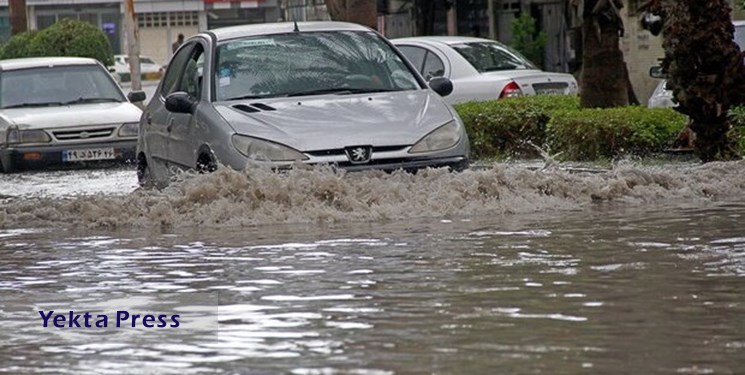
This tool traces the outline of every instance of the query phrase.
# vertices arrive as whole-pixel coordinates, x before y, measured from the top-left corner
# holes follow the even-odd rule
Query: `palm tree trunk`
[[[617,5],[614,0],[585,0],[584,7],[582,28],[583,44],[582,69],[580,76],[581,92],[581,106],[588,108],[605,108],[629,105],[629,84],[627,69],[622,52],[619,47],[619,39],[623,29]]]
[[[343,21],[356,23],[373,28],[377,28],[377,4],[376,0],[325,0],[327,8],[332,19],[338,21]]]

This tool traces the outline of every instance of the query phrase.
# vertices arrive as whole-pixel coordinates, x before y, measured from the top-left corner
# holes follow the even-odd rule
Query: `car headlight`
[[[453,147],[459,142],[461,135],[461,125],[456,119],[431,132],[416,143],[409,151],[409,153],[416,153],[429,152],[447,149]]]
[[[118,136],[123,137],[134,137],[138,135],[139,126],[139,122],[132,122],[128,123],[125,123],[120,127],[118,132]]]
[[[16,128],[9,128],[7,134],[7,144],[16,144],[39,143],[47,143],[51,141],[51,137],[43,130],[20,130]]]
[[[267,141],[237,134],[232,135],[233,146],[242,154],[250,159],[260,161],[271,161],[275,162],[282,161],[308,160],[308,157],[298,151],[283,145]]]

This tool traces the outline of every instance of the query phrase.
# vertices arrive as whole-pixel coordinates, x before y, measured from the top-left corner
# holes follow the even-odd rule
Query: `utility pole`
[[[27,21],[26,0],[8,0],[9,11],[9,15],[11,26],[11,35],[15,35],[19,33],[27,31]]]
[[[125,0],[125,26],[127,38],[127,48],[129,59],[131,86],[131,91],[140,91],[142,88],[141,81],[139,37],[138,25],[135,17],[134,0]]]

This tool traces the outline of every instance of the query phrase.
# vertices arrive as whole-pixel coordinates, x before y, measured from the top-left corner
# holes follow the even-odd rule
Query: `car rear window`
[[[461,55],[480,73],[495,71],[523,69],[539,69],[526,58],[510,48],[495,42],[470,42],[468,43],[458,43],[451,46]]]

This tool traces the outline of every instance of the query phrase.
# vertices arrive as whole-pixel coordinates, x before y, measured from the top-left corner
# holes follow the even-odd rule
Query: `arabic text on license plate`
[[[91,149],[86,149],[66,150],[62,151],[62,157],[63,161],[68,162],[82,161],[115,159],[115,154],[113,148],[93,148]]]

